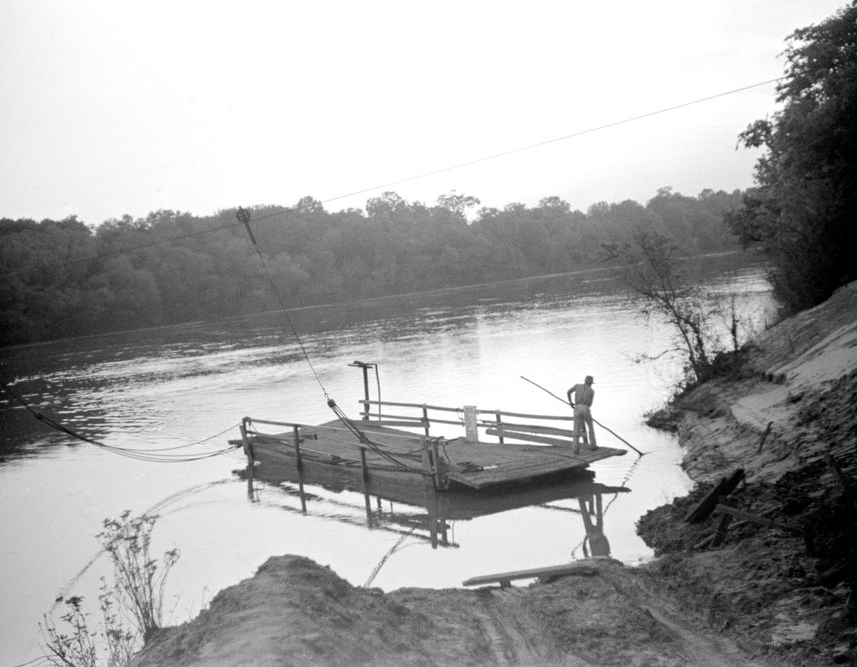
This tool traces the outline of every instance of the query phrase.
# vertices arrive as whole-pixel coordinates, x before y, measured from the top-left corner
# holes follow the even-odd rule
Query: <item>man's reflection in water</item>
[[[610,545],[603,531],[603,507],[601,494],[594,494],[590,496],[579,496],[578,500],[585,529],[586,536],[583,542],[582,548],[585,557],[601,557],[610,557]]]

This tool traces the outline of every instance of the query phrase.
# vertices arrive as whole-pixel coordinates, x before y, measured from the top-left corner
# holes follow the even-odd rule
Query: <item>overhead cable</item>
[[[317,203],[324,204],[375,191],[500,158],[615,127],[742,92],[781,81],[787,77],[778,77],[667,107],[534,143],[409,176],[384,183],[324,199]],[[133,247],[107,252],[91,257],[68,261],[55,267],[59,268],[119,255],[167,243],[174,243],[178,241],[239,226],[240,222],[235,222],[172,237],[144,243]],[[311,204],[286,207],[280,211],[259,216],[254,220],[261,221],[300,211]],[[23,270],[9,272],[7,275],[15,275]]]

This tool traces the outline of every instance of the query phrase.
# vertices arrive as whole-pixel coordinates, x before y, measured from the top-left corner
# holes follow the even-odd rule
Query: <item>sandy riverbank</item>
[[[778,324],[757,339],[742,379],[712,381],[683,398],[669,416],[687,450],[684,466],[700,486],[689,496],[652,511],[640,520],[639,531],[660,556],[653,564],[631,569],[611,560],[593,559],[577,575],[522,587],[442,590],[404,589],[388,593],[351,586],[329,569],[295,555],[272,558],[251,578],[219,593],[197,618],[181,626],[162,630],[135,659],[137,667],[156,665],[468,665],[501,664],[558,665],[800,665],[857,664],[856,616],[847,609],[854,581],[847,576],[826,576],[857,550],[856,507],[852,507],[824,454],[830,454],[846,478],[857,484],[857,287],[851,284],[819,307]],[[740,468],[746,471],[745,481],[727,499],[735,507],[777,522],[781,527],[734,521],[718,548],[705,543],[720,522],[719,516],[691,525],[683,519],[718,479]]]
[[[779,323],[757,339],[750,351],[742,380],[713,380],[681,399],[671,412],[685,453],[683,466],[699,486],[690,496],[653,511],[640,520],[638,530],[661,557],[650,569],[663,572],[664,590],[684,595],[709,617],[711,624],[725,627],[733,637],[746,639],[759,652],[788,664],[857,664],[857,632],[855,628],[855,575],[836,572],[838,567],[857,552],[857,502],[848,498],[829,460],[841,471],[852,491],[857,493],[857,283],[840,289],[827,303]],[[719,517],[691,526],[682,520],[712,485],[740,468],[746,472],[746,480],[728,499],[735,507],[800,530],[794,533],[753,523],[732,524],[721,547],[697,546],[714,532]]]

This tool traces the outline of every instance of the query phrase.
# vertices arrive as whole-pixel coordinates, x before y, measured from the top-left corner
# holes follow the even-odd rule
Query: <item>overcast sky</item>
[[[358,206],[387,189],[428,204],[451,190],[481,198],[483,205],[501,207],[514,201],[534,205],[543,197],[557,195],[583,211],[597,201],[648,200],[664,185],[694,197],[705,188],[732,190],[751,186],[756,153],[736,149],[737,135],[751,122],[775,111],[774,83],[556,142],[552,140],[782,76],[785,38],[797,28],[822,21],[847,3],[827,0],[613,1],[355,1],[128,2],[79,0],[0,0],[0,217],[59,218],[74,214],[91,225],[128,214],[138,218],[163,207],[204,216],[235,205],[292,204],[306,194],[323,201],[329,211]],[[544,142],[548,144],[457,168],[446,168]],[[443,172],[395,184],[390,183],[439,170]]]

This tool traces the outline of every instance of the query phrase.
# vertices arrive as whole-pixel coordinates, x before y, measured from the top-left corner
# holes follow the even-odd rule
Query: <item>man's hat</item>
[[[594,378],[591,376],[586,376],[585,381],[586,384],[593,384],[594,382]]]

